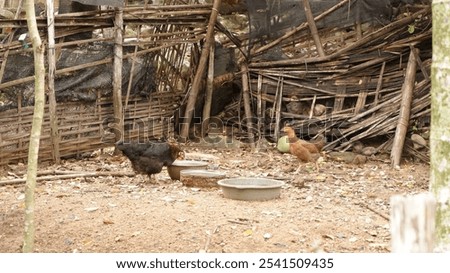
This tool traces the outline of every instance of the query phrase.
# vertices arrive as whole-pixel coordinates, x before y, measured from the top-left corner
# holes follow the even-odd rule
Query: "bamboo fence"
[[[133,75],[134,64],[139,57],[151,54],[154,72],[155,89],[152,93],[139,97],[131,95],[130,89],[133,78],[130,76],[128,89],[123,91],[124,119],[124,138],[133,139],[150,138],[166,136],[173,133],[171,117],[187,93],[195,68],[195,62],[186,65],[186,60],[198,54],[198,47],[193,46],[201,41],[206,33],[206,24],[211,13],[212,4],[189,4],[190,1],[167,0],[163,5],[131,5],[123,7],[124,42],[122,46],[135,49],[123,54],[123,59],[132,59],[131,74]],[[56,109],[57,124],[60,141],[59,148],[61,158],[81,157],[97,149],[113,145],[115,124],[111,94],[101,95],[105,93],[98,90],[91,90],[97,92],[96,101],[91,103],[81,102],[57,102]],[[102,9],[93,11],[59,14],[54,16],[56,54],[75,45],[112,43],[115,37],[107,33],[113,33],[115,16],[115,9]],[[22,96],[18,93],[15,109],[0,111],[0,165],[18,162],[25,162],[27,158],[29,134],[32,122],[33,106],[22,106]],[[31,54],[31,50],[24,47],[15,34],[27,26],[20,4],[14,18],[0,19],[0,28],[6,37],[6,43],[0,44],[0,91],[7,92],[33,82],[34,76],[15,79],[6,82],[2,80],[8,58],[17,54]],[[41,161],[49,161],[53,159],[53,152],[50,126],[49,105],[46,103],[39,157]],[[59,77],[79,71],[87,70],[113,62],[113,55],[105,59],[62,68],[56,67],[55,75]],[[47,19],[44,13],[37,20],[43,41],[47,41]],[[65,37],[84,32],[102,33],[92,38],[68,41]]]
[[[115,128],[112,99],[100,98],[95,103],[83,104],[73,102],[67,103],[58,103],[57,108],[58,125],[60,137],[60,153],[62,158],[79,157],[95,150],[113,145],[115,136],[112,132]],[[158,136],[168,136],[172,131],[171,118],[176,108],[175,100],[180,100],[182,94],[161,93],[152,95],[149,100],[135,99],[130,99],[124,120],[125,128],[124,139],[146,139]],[[0,123],[3,124],[0,129],[0,148],[1,154],[0,165],[23,161],[27,158],[29,135],[31,127],[33,112],[33,106],[0,112]],[[52,159],[52,147],[50,137],[50,119],[48,111],[48,105],[46,105],[40,148],[40,160],[47,161]]]

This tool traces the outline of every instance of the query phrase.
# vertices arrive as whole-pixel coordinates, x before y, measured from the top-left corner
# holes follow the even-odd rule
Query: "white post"
[[[410,196],[404,196],[400,195],[392,196],[390,200],[391,204],[391,245],[392,247],[391,252],[401,252],[405,253],[416,252],[432,252],[434,247],[435,235],[435,223],[436,203],[434,197],[429,193],[424,193]]]

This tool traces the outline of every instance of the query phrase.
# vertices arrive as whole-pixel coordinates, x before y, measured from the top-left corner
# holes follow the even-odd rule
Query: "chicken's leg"
[[[302,166],[302,163],[300,163],[299,166],[294,173],[295,174],[299,174]],[[320,168],[319,170],[319,165],[318,161],[315,161],[315,168],[316,172],[319,172]]]
[[[148,174],[149,180],[150,183],[153,184],[159,184],[159,182],[157,178],[156,174],[153,174],[153,180],[152,178],[152,174]]]

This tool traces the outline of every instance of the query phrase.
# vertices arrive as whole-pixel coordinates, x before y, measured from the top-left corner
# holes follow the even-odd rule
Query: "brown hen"
[[[298,138],[296,135],[294,130],[290,126],[286,126],[281,130],[287,134],[289,143],[289,149],[290,153],[294,155],[301,161],[296,173],[298,173],[301,167],[301,162],[314,162],[316,167],[317,172],[319,169],[317,160],[321,154],[320,153],[326,142],[326,137],[322,136],[317,140],[313,142],[309,142]]]

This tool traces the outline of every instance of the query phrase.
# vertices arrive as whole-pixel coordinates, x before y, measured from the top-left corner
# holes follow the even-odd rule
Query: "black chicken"
[[[163,166],[170,166],[177,158],[182,157],[183,152],[182,151],[177,144],[173,143],[163,142],[132,143],[124,143],[121,141],[116,144],[117,148],[122,151],[125,156],[129,159],[135,172],[139,174],[147,174],[151,180],[151,174],[156,174],[161,172]],[[156,175],[155,180],[157,181]]]

